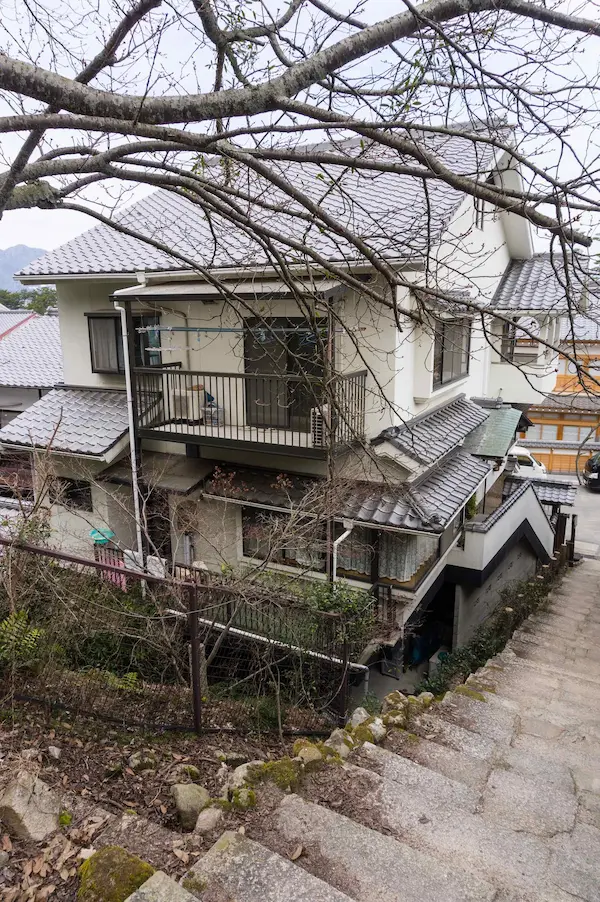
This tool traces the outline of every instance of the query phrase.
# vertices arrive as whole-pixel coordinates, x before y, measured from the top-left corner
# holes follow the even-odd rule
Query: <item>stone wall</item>
[[[468,642],[477,627],[484,622],[501,601],[501,592],[508,585],[514,582],[527,579],[535,574],[537,558],[527,541],[521,541],[510,551],[484,584],[480,587],[456,585],[456,596],[453,647],[458,647]]]

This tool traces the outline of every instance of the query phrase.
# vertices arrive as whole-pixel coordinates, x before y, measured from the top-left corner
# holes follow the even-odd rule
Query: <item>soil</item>
[[[225,829],[236,829],[266,819],[276,800],[263,792],[258,807],[245,812],[224,812],[224,818],[214,837],[182,833],[170,792],[171,783],[189,780],[180,773],[187,764],[199,769],[198,783],[207,789],[212,797],[220,797],[226,776],[242,760],[278,758],[291,753],[292,739],[282,743],[276,734],[246,736],[223,732],[201,736],[185,733],[144,734],[114,730],[102,723],[63,716],[56,718],[48,716],[38,707],[25,705],[3,713],[0,723],[0,789],[17,769],[25,766],[34,768],[45,783],[62,794],[68,821],[46,844],[26,843],[0,833],[0,849],[9,853],[9,863],[0,873],[0,898],[5,902],[74,902],[78,885],[77,870],[82,861],[81,850],[119,843],[155,866],[179,878]],[[157,764],[145,773],[136,773],[128,764],[131,755],[139,751],[151,751]],[[220,759],[235,752],[240,760],[227,768]],[[50,745],[61,749],[57,761],[48,752]]]

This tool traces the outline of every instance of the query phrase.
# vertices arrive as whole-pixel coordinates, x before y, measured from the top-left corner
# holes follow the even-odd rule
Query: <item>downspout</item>
[[[145,570],[143,537],[142,536],[137,454],[136,447],[131,376],[128,343],[128,336],[126,314],[125,308],[114,300],[114,308],[120,312],[124,365],[127,402],[129,438],[130,446],[130,453],[135,525],[137,549],[142,568]]]
[[[354,523],[350,521],[344,520],[343,523],[345,530],[333,543],[332,560],[332,582],[334,583],[338,580],[337,573],[337,567],[338,547],[351,533],[354,527]]]

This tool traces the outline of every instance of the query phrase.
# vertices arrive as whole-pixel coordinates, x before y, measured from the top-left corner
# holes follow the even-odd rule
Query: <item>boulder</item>
[[[118,846],[108,846],[92,854],[79,868],[80,881],[77,902],[123,902],[153,875],[154,869],[147,863]]]
[[[371,715],[362,707],[357,707],[354,711],[348,723],[353,729],[369,719]]]
[[[194,830],[194,832],[203,835],[210,833],[219,827],[223,819],[223,812],[219,808],[209,807],[203,810],[198,816]]]
[[[177,809],[180,822],[184,830],[192,831],[196,824],[199,813],[210,803],[210,793],[203,787],[193,783],[187,783],[185,784],[176,784],[171,787],[171,792]]]
[[[20,838],[40,842],[59,828],[60,801],[57,795],[42,781],[29,771],[20,771],[6,789],[0,798],[0,820],[12,834]]]
[[[424,709],[428,708],[433,702],[435,697],[433,693],[429,692],[421,692],[418,697],[419,701],[421,705]]]
[[[249,758],[248,754],[233,751],[227,752],[220,751],[217,759],[234,768],[242,765],[248,762]]]
[[[334,730],[328,739],[324,743],[325,747],[332,749],[340,758],[345,759],[349,756],[354,744],[349,734],[345,731],[339,728]]]
[[[236,767],[227,782],[227,786],[228,790],[232,790],[243,787],[248,780],[248,779],[252,769],[257,767],[261,768],[264,763],[262,760],[253,760]]]
[[[128,760],[128,766],[136,773],[141,773],[155,769],[157,765],[157,759],[155,753],[150,750],[140,750],[133,753]]]
[[[408,704],[408,699],[403,693],[398,690],[394,690],[394,691],[385,696],[382,705],[382,714],[386,714],[394,710],[404,710]]]
[[[197,782],[200,780],[201,776],[199,769],[194,765],[188,764],[178,764],[173,768],[169,774],[168,779],[169,783],[176,783]]]
[[[377,717],[371,721],[369,725],[373,738],[376,743],[384,740],[387,734],[387,730],[381,718]]]
[[[323,756],[320,750],[314,745],[308,742],[306,745],[299,749],[297,756],[302,762],[305,765],[315,764],[323,761]]]
[[[383,722],[387,727],[398,728],[403,728],[406,724],[406,710],[393,709],[383,717]]]

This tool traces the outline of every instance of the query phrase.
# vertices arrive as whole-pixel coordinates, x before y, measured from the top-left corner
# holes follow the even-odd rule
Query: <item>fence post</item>
[[[191,683],[193,702],[194,731],[199,735],[202,730],[202,696],[198,620],[198,610],[197,587],[191,586],[187,589],[188,611],[188,617],[191,651]]]
[[[571,529],[570,538],[567,543],[568,551],[568,563],[570,567],[574,567],[575,555],[575,541],[576,537],[577,515],[572,513],[571,518]]]

